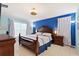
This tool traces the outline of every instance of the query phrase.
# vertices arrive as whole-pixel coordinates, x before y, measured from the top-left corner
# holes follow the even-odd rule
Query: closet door
[[[67,45],[71,45],[71,22],[70,24],[71,17],[69,15],[68,17],[58,18],[58,26],[57,31],[58,29],[58,35],[63,36],[64,36],[64,44]]]

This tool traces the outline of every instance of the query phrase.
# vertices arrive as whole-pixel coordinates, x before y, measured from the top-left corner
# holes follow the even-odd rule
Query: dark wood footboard
[[[34,52],[36,56],[39,54],[39,46],[38,37],[37,35],[36,40],[30,38],[24,37],[19,34],[19,46],[21,44],[25,46]],[[28,40],[27,41],[27,39],[28,39]]]

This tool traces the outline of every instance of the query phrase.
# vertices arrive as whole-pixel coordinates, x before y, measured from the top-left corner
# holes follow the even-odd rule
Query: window
[[[20,32],[21,34],[22,35],[26,35],[27,24],[18,22],[14,22],[15,34],[15,36],[18,36]]]

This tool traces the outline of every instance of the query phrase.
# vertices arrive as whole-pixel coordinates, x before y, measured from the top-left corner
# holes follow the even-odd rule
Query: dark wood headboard
[[[37,32],[49,33],[53,34],[54,30],[53,32],[53,29],[51,29],[47,26],[44,26],[40,27],[38,30],[37,28]]]

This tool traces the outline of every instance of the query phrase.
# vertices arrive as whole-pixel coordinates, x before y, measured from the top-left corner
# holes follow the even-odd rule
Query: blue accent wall
[[[76,46],[76,14],[75,13],[71,13],[69,14],[63,15],[50,18],[41,20],[39,21],[33,22],[33,23],[35,27],[33,27],[33,32],[35,32],[35,30],[45,25],[46,26],[47,26],[52,29],[56,29],[58,25],[58,20],[56,19],[64,17],[71,16],[71,21],[75,21],[75,23],[71,23],[71,44],[72,46]]]
[[[52,29],[55,29],[56,28],[58,23],[56,22],[58,22],[56,18],[50,18],[46,19],[34,22],[35,28],[37,29],[43,26],[47,26]]]

